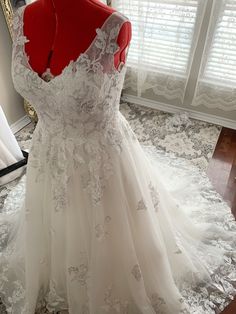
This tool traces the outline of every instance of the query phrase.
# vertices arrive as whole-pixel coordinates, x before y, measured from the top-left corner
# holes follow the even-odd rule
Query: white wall
[[[23,107],[23,99],[14,89],[11,76],[11,60],[12,42],[1,6],[0,7],[0,104],[5,114],[9,124],[11,125],[21,118],[26,114]]]

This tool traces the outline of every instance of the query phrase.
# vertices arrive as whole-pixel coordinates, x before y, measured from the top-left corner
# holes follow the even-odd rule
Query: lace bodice
[[[24,11],[25,5],[16,11],[13,21],[13,29],[12,74],[14,86],[19,93],[35,107],[39,121],[34,133],[29,164],[38,168],[39,176],[43,174],[46,166],[41,161],[46,159],[52,166],[51,170],[52,176],[62,178],[62,171],[65,175],[64,181],[68,180],[70,176],[68,169],[71,165],[71,160],[76,166],[81,165],[81,174],[84,187],[91,192],[95,204],[100,200],[102,187],[112,171],[112,166],[109,161],[112,150],[116,153],[121,151],[121,145],[122,139],[119,106],[120,96],[126,70],[125,64],[121,63],[118,70],[114,64],[114,55],[119,49],[117,38],[122,25],[129,19],[119,12],[113,12],[105,21],[101,27],[96,29],[96,35],[87,50],[79,55],[77,59],[69,63],[60,74],[49,81],[44,80],[31,67],[25,51],[25,43],[29,41],[23,32]],[[35,141],[48,148],[44,151],[44,156],[40,156],[38,146]],[[68,155],[72,157],[67,166]],[[109,145],[113,150],[104,148]],[[63,193],[58,190],[59,195]]]
[[[114,54],[120,49],[116,41],[121,27],[127,18],[120,13],[114,12],[107,18],[101,28],[97,28],[95,37],[85,52],[80,54],[76,60],[69,63],[60,74],[48,82],[41,78],[31,67],[29,63],[29,59],[25,51],[25,43],[29,41],[24,35],[23,30],[24,10],[26,6],[23,6],[16,11],[13,23],[14,39],[13,44],[12,67],[14,85],[17,91],[26,99],[33,104],[39,117],[40,122],[48,132],[55,130],[68,133],[71,125],[71,131],[81,133],[81,129],[77,127],[90,123],[100,124],[101,129],[106,129],[110,121],[114,119],[119,109],[119,100],[125,72],[125,66],[117,70],[114,65]]]

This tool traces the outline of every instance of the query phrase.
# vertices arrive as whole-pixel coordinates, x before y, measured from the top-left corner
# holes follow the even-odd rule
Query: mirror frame
[[[13,35],[12,32],[12,24],[13,10],[10,0],[0,0],[0,1],[3,11],[6,21],[6,22],[10,33],[11,39]]]
[[[11,39],[13,39],[12,25],[13,19],[13,8],[11,2],[11,0],[0,0],[1,5],[6,21],[9,31]],[[35,122],[38,120],[36,112],[33,107],[29,102],[24,99],[24,108],[28,116]],[[107,0],[106,2],[108,6],[111,6],[112,0]]]

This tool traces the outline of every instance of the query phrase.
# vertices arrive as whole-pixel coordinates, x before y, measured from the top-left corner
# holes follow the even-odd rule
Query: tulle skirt
[[[201,314],[219,313],[236,293],[236,225],[229,207],[215,191],[205,173],[186,160],[158,150],[153,147],[141,145],[122,114],[120,120],[123,137],[122,150],[120,154],[112,154],[112,175],[107,176],[100,202],[95,207],[81,179],[81,167],[73,167],[73,160],[67,157],[74,174],[69,179],[56,187],[46,160],[40,161],[44,163],[44,171],[39,180],[34,163],[30,156],[26,175],[9,195],[0,218],[0,294],[9,314],[28,314],[65,310],[72,314],[113,314],[117,313],[136,314],[178,314],[182,313]]]

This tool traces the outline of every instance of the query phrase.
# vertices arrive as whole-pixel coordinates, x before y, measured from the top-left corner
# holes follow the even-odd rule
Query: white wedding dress
[[[119,102],[126,69],[125,65],[117,70],[114,65],[114,55],[118,48],[116,41],[122,24],[129,19],[117,11],[108,16],[102,27],[95,30],[97,34],[88,49],[66,67],[61,74],[46,82],[30,66],[24,48],[27,39],[23,33],[23,22],[24,6],[18,9],[14,16],[14,36],[12,62],[12,75],[15,89],[36,108],[39,119],[32,139],[26,175],[25,191],[22,195],[17,189],[10,193],[0,217],[0,294],[9,314],[22,314],[45,313],[46,309],[50,311],[68,310],[69,314],[155,314],[218,313],[224,304],[229,303],[236,291],[235,251],[236,243],[236,224],[228,206],[214,190],[206,176],[195,167],[183,159],[140,145],[129,124],[119,110]]]

